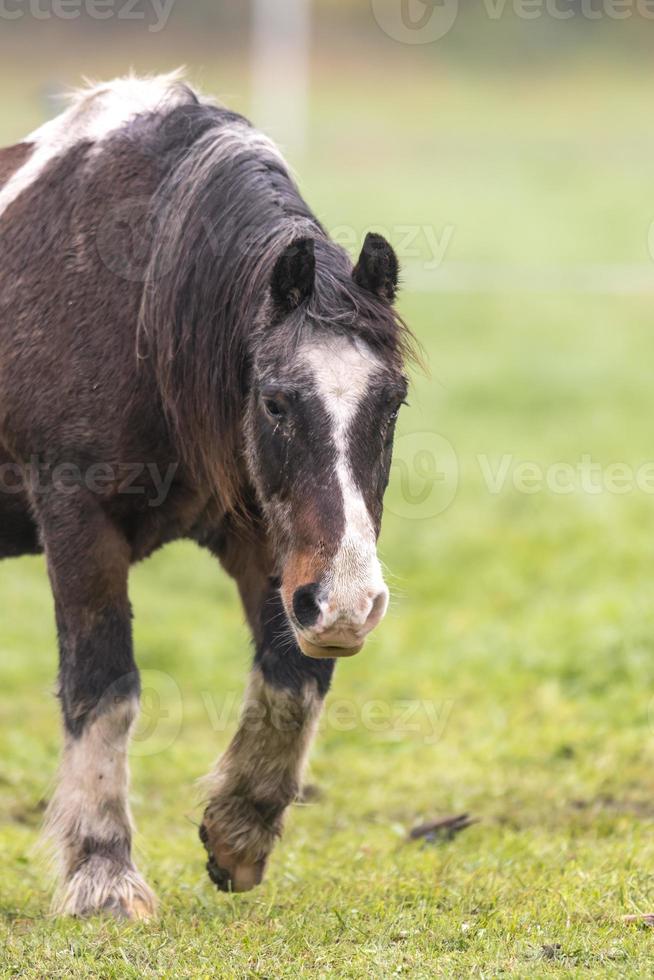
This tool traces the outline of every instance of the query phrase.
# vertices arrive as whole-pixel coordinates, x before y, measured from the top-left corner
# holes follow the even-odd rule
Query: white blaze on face
[[[355,482],[349,457],[349,437],[352,425],[374,375],[382,365],[368,346],[356,339],[333,338],[328,341],[307,344],[301,356],[310,369],[319,396],[332,423],[332,438],[337,452],[336,471],[342,496],[345,522],[343,536],[324,582],[325,602],[320,603],[326,625],[342,616],[362,626],[371,610],[372,600],[381,593],[388,596],[376,550],[376,538],[373,523],[362,495]],[[379,618],[385,613],[386,597]]]

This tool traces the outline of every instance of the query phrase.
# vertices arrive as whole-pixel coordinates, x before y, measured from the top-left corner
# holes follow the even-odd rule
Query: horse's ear
[[[315,263],[314,242],[313,238],[298,238],[285,248],[277,260],[273,271],[271,283],[271,293],[275,307],[281,314],[287,314],[297,307],[313,293],[315,279]]]
[[[353,278],[358,285],[388,302],[393,302],[397,291],[399,279],[399,265],[397,257],[392,247],[381,235],[374,233],[367,233],[358,262],[353,272]]]

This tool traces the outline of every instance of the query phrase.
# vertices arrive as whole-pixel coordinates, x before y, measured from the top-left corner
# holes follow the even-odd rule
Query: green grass
[[[215,894],[204,873],[193,784],[230,740],[249,661],[248,641],[232,586],[211,560],[187,544],[173,545],[133,573],[136,643],[146,689],[144,716],[133,754],[133,800],[140,863],[161,898],[161,918],[147,926],[49,920],[50,884],[34,851],[43,802],[51,791],[61,737],[53,689],[55,646],[51,599],[40,559],[0,565],[2,624],[0,643],[0,959],[2,975],[30,977],[371,976],[651,976],[652,932],[622,920],[626,914],[654,911],[654,606],[652,602],[654,499],[650,493],[521,493],[510,480],[495,494],[484,481],[481,457],[495,470],[504,453],[543,467],[582,460],[636,467],[653,457],[651,367],[654,356],[651,297],[527,291],[517,270],[514,288],[478,294],[405,294],[401,307],[426,348],[432,376],[419,376],[402,422],[402,446],[430,446],[435,433],[450,441],[457,459],[459,486],[449,507],[432,517],[453,484],[438,487],[425,505],[410,507],[396,467],[381,546],[395,596],[388,618],[361,656],[340,665],[310,767],[321,798],[294,808],[263,887],[242,897]],[[646,234],[654,214],[648,84],[642,77],[600,66],[563,77],[470,79],[407,71],[386,96],[383,73],[316,78],[314,150],[300,166],[303,186],[327,224],[453,224],[452,261],[529,266],[649,262]],[[449,843],[406,843],[407,830],[422,820],[466,811],[479,821]],[[413,495],[423,490],[412,453],[403,450]],[[417,705],[407,730],[406,701]],[[207,82],[225,90],[225,76]]]

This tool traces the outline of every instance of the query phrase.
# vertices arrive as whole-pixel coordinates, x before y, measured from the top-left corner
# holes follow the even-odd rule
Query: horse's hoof
[[[97,914],[104,914],[109,915],[119,921],[146,921],[153,917],[156,911],[155,902],[148,902],[133,896],[131,900],[123,898],[117,899],[111,898],[99,909],[90,908],[80,913],[80,917],[87,917]]]
[[[262,882],[266,863],[265,859],[254,862],[246,862],[222,847],[212,846],[206,825],[202,824],[199,831],[200,839],[204,845],[208,855],[206,869],[210,879],[221,892],[244,892],[250,890]]]
[[[65,883],[55,902],[54,914],[85,918],[95,915],[103,915],[126,921],[144,921],[155,915],[157,906],[156,897],[139,873],[132,867],[118,867],[109,862],[96,858],[88,861]]]
[[[251,890],[263,880],[265,865],[264,860],[253,864],[234,864],[229,870],[218,865],[215,859],[212,855],[206,863],[207,871],[211,880],[221,892],[243,892]]]

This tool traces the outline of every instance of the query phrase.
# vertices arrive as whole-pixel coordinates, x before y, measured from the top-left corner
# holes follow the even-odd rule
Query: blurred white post
[[[252,75],[252,120],[292,155],[302,153],[306,145],[309,93],[310,31],[310,0],[253,0]]]

